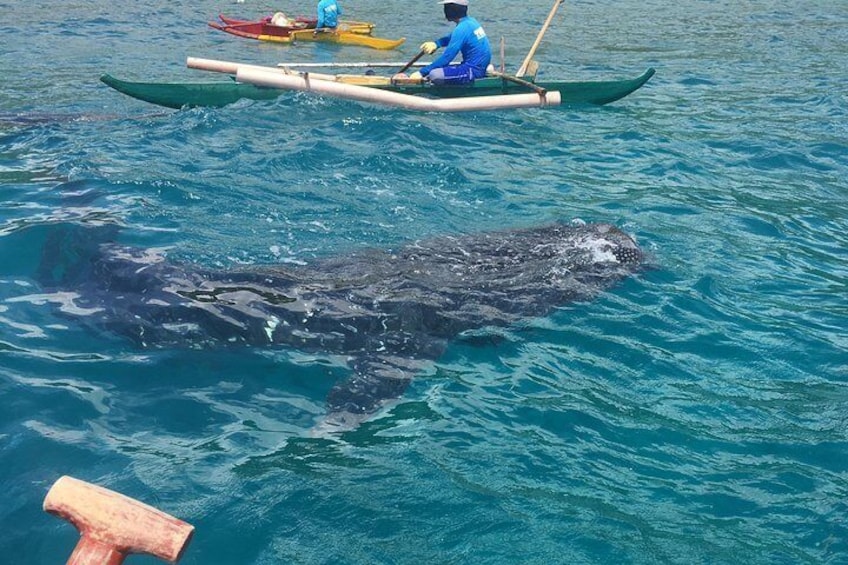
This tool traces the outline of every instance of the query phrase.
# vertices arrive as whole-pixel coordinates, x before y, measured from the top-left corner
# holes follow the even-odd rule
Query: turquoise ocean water
[[[588,80],[635,77],[652,65],[658,73],[642,90],[610,106],[445,115],[411,113],[304,95],[214,109],[166,110],[124,97],[97,81],[103,71],[125,79],[184,80],[216,78],[184,67],[187,55],[253,63],[409,60],[421,42],[448,30],[435,2],[352,0],[342,3],[350,18],[373,20],[381,37],[408,37],[398,53],[302,43],[288,48],[235,38],[205,27],[220,12],[237,16],[308,12],[308,6],[206,0],[135,3],[53,1],[0,3],[11,17],[0,25],[0,330],[0,563],[41,564],[63,563],[78,538],[74,528],[40,510],[49,486],[63,473],[112,488],[191,522],[198,532],[182,562],[202,564],[345,563],[848,563],[848,3],[819,0],[566,1],[538,52],[542,77]],[[576,219],[615,223],[636,237],[656,267],[617,284],[593,301],[565,305],[550,316],[454,343],[389,412],[334,441],[308,437],[332,384],[349,373],[339,360],[287,349],[147,350],[75,324],[38,299],[33,277],[51,229],[66,225],[120,225],[123,243],[168,250],[171,256],[206,267],[303,263],[372,246],[383,248],[424,237]],[[507,69],[518,68],[551,4],[474,0],[471,9],[497,44],[505,36]]]

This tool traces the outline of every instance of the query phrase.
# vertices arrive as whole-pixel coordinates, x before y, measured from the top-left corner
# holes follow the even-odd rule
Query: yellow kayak
[[[344,45],[353,45],[371,48],[381,50],[389,50],[397,48],[404,43],[405,38],[395,39],[391,39],[381,38],[343,30],[329,31],[300,30],[293,31],[290,35],[292,41],[315,41],[333,43]]]

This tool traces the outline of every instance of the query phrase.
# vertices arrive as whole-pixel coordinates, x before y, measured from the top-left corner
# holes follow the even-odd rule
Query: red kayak
[[[208,22],[210,27],[241,37],[261,40],[287,43],[293,40],[292,33],[305,30],[314,30],[318,19],[299,16],[288,21],[288,25],[274,25],[270,16],[257,21],[243,20],[228,17],[221,14],[219,16],[220,22]],[[340,21],[338,30],[363,35],[370,35],[374,27],[372,23],[362,22]]]

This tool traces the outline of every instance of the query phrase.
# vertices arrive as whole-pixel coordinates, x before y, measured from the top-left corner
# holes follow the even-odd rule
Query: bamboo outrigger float
[[[240,82],[267,87],[326,94],[340,98],[392,106],[411,110],[451,112],[531,107],[555,106],[560,104],[561,98],[557,91],[540,95],[534,94],[511,94],[480,96],[471,96],[460,98],[428,98],[366,86],[313,78],[307,72],[300,75],[282,73],[276,68],[258,68],[250,66],[241,66],[236,69],[236,79]]]

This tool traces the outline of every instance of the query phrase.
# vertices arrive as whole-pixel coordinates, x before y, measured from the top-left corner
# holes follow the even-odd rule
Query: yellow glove
[[[420,80],[423,78],[421,73],[417,71],[416,71],[409,75],[409,79]]]
[[[434,53],[438,48],[437,44],[433,41],[429,41],[424,43],[420,45],[420,50],[424,51],[427,55]]]

